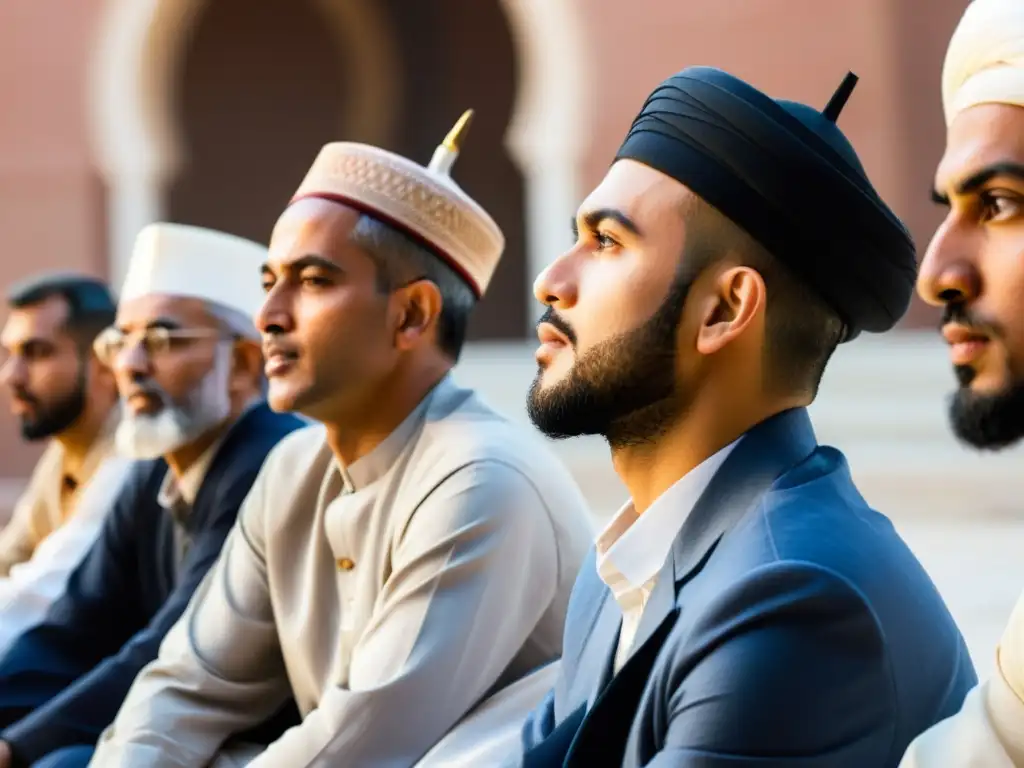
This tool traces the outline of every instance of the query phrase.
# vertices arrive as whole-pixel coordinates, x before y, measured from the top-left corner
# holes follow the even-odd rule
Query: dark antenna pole
[[[852,71],[848,73],[828,103],[822,113],[825,118],[831,122],[835,123],[846,104],[859,79]]]

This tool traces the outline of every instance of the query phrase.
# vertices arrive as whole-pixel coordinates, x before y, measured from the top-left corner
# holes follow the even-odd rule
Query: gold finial
[[[446,176],[450,175],[451,169],[460,152],[461,146],[473,118],[474,113],[471,109],[465,111],[435,151],[428,168],[435,173]]]
[[[462,115],[447,135],[442,143],[449,151],[458,152],[472,122],[474,114],[473,109],[468,109]]]

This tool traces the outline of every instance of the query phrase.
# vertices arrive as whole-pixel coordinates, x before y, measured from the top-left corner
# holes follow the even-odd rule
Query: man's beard
[[[35,406],[35,414],[31,416],[23,416],[20,420],[20,431],[24,440],[34,441],[51,437],[64,432],[78,420],[84,410],[87,400],[87,363],[84,358],[80,360],[76,383],[72,391],[55,401],[48,404],[44,404],[28,392],[20,391],[16,393],[17,397]]]
[[[969,378],[957,371],[963,385],[952,396],[949,408],[949,415],[952,428],[958,439],[975,448],[996,451],[1010,446],[1024,437],[1024,382],[1014,382],[998,392],[981,394],[971,391],[964,378]]]
[[[958,439],[973,447],[995,451],[1009,446],[1024,437],[1024,382],[1013,380],[999,392],[977,393],[971,390],[970,385],[977,373],[969,366],[955,366],[954,370],[960,387],[952,396],[949,407],[949,415],[952,428]],[[946,305],[940,327],[953,322],[984,332],[993,337],[1004,336],[998,324],[973,315],[965,305],[954,303]]]
[[[115,443],[119,453],[133,459],[152,459],[164,456],[190,443],[227,419],[231,410],[228,383],[230,372],[230,350],[218,348],[213,366],[194,389],[179,403],[173,403],[167,395],[154,384],[148,390],[162,399],[162,408],[155,414],[132,414],[126,406],[122,410],[122,416],[115,435]]]
[[[651,442],[661,435],[684,411],[687,403],[685,393],[678,391],[675,376],[677,331],[684,305],[694,277],[686,274],[678,277],[660,307],[642,326],[600,343],[580,357],[562,380],[546,388],[541,385],[543,371],[539,371],[529,391],[527,407],[530,419],[537,428],[549,437],[559,439],[583,435],[601,435],[615,448]],[[575,349],[576,339],[572,328],[549,307],[541,320],[559,328]]]

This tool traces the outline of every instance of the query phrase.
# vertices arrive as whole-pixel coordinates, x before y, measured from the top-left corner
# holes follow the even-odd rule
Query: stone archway
[[[97,165],[108,187],[108,235],[111,279],[116,285],[123,276],[135,235],[143,225],[162,218],[165,185],[179,167],[182,152],[172,116],[172,88],[185,38],[204,0],[108,0],[100,21],[94,64],[91,74],[90,121]],[[588,90],[585,83],[583,38],[574,0],[501,0],[514,38],[520,74],[512,121],[505,136],[507,147],[522,171],[526,186],[527,270],[533,276],[570,241],[567,223],[578,202],[577,171],[584,144],[575,133],[580,115],[585,113]],[[338,22],[333,26],[360,59],[347,86],[358,101],[362,125],[377,120],[376,135],[386,134],[399,95],[392,90],[398,83],[394,53],[371,0],[317,0],[322,9]],[[533,311],[527,321],[531,326],[537,315]]]

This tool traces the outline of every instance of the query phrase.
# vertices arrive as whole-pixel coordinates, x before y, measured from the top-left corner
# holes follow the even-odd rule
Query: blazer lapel
[[[621,612],[608,590],[604,588],[601,600],[587,637],[584,642],[579,658],[575,677],[570,687],[568,700],[570,704],[585,701],[588,709],[592,705],[606,685],[611,674],[612,662],[617,645],[621,621]]]
[[[566,698],[566,705],[573,708],[544,740],[525,753],[520,764],[523,768],[551,768],[561,766],[588,712],[611,678],[611,667],[621,624],[621,614],[607,587],[598,579],[595,573],[583,576],[593,580],[587,582],[587,601],[580,613],[580,621],[588,623],[576,661],[576,673],[570,683]]]
[[[677,613],[675,567],[674,559],[671,552],[655,580],[655,584],[641,617],[629,656],[631,659],[657,633],[659,628],[667,621],[675,618]]]
[[[634,651],[620,671],[611,679],[581,720],[564,762],[565,768],[588,767],[596,765],[622,765],[624,753],[634,719],[656,659],[675,622],[677,610],[673,607],[654,628],[647,640]]]
[[[744,516],[779,476],[808,457],[817,445],[806,409],[793,409],[779,414],[761,423],[745,434],[701,495],[680,531],[656,580],[654,589],[644,610],[630,656],[637,653],[666,620],[676,615],[678,588],[699,572],[722,536]]]
[[[565,765],[587,765],[597,758],[609,765],[621,763],[632,722],[655,662],[680,613],[679,591],[682,585],[699,573],[721,539],[759,500],[777,478],[809,457],[818,446],[805,408],[797,408],[780,413],[758,424],[744,435],[698,500],[673,544],[672,549],[656,580],[650,599],[645,607],[630,656],[621,670],[601,692],[583,721],[566,758]],[[610,647],[613,654],[617,636]]]
[[[755,426],[744,435],[701,495],[674,542],[670,557],[673,566],[674,580],[677,586],[689,580],[700,571],[720,539],[744,517],[779,477],[811,456],[818,445],[806,409],[796,408],[775,415]]]

